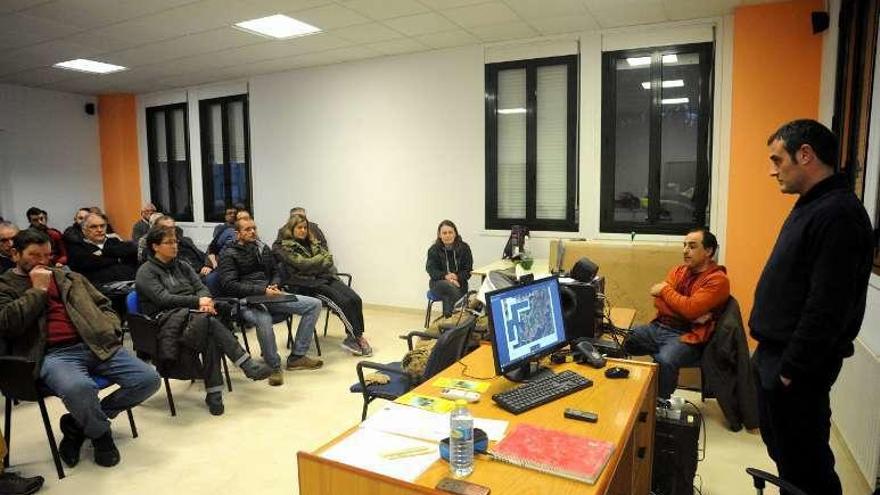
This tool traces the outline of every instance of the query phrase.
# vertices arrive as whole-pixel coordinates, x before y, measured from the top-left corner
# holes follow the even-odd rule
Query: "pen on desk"
[[[391,460],[408,457],[426,454],[433,452],[435,449],[431,447],[423,446],[418,447],[412,447],[399,450],[381,453],[383,458]]]

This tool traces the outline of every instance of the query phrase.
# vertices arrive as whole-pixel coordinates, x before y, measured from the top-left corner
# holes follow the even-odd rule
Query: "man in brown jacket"
[[[59,446],[59,454],[66,464],[72,467],[78,463],[82,444],[86,438],[93,440],[95,463],[108,467],[118,464],[120,457],[112,438],[109,421],[120,412],[138,404],[153,394],[159,388],[159,376],[152,367],[137,359],[121,346],[120,320],[111,308],[110,301],[81,275],[47,267],[52,250],[48,236],[35,230],[23,230],[14,237],[12,252],[16,266],[0,276],[0,338],[6,339],[11,354],[35,361],[40,380],[62,400],[69,413],[62,416],[60,428],[64,436]],[[99,401],[92,376],[102,376],[121,387]]]

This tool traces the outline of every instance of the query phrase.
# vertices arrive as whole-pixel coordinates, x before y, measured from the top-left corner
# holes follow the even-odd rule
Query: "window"
[[[662,234],[682,234],[692,227],[707,225],[710,178],[712,89],[712,43],[694,44],[603,53],[602,112],[602,163],[600,228],[602,232]]]
[[[515,224],[528,226],[532,230],[577,231],[577,56],[566,56],[486,65],[486,229],[506,229]]]
[[[187,131],[187,112],[185,103],[146,108],[150,194],[151,200],[156,206],[158,210],[172,216],[179,221],[193,221],[193,210],[189,145]]]
[[[199,101],[200,119],[205,221],[212,222],[223,222],[226,208],[238,204],[244,205],[250,211],[252,207],[252,200],[249,149],[249,136],[247,94]]]

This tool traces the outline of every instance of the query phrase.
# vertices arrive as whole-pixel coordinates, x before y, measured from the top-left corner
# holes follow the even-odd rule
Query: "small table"
[[[471,273],[474,275],[479,275],[483,277],[487,276],[490,271],[503,270],[509,269],[514,266],[514,262],[509,259],[501,259],[480,267],[473,269]],[[531,270],[526,271],[538,275],[545,275],[550,273],[549,268],[549,259],[534,259]]]

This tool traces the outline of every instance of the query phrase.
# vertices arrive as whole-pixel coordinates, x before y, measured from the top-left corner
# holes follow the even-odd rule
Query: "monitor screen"
[[[493,333],[493,351],[496,373],[503,374],[525,365],[565,344],[566,340],[558,279],[554,277],[548,277],[523,285],[514,286],[492,292],[486,293],[489,320]]]

